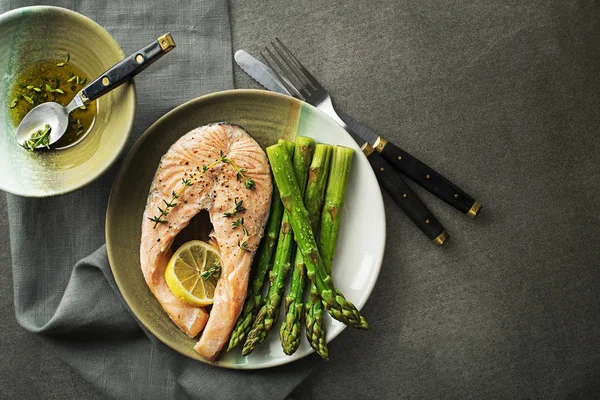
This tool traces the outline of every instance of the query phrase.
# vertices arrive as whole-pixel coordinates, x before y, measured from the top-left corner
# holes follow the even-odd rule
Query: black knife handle
[[[81,92],[85,104],[92,101],[116,88],[142,71],[176,46],[170,34],[166,34],[124,59],[112,67],[95,80],[85,87]]]
[[[374,171],[379,183],[409,217],[425,234],[429,239],[433,240],[436,245],[440,246],[447,240],[449,236],[442,225],[408,185],[381,155],[377,152],[366,142],[361,149],[366,156]]]
[[[382,157],[409,177],[414,181],[438,197],[468,216],[473,218],[476,217],[481,207],[472,197],[433,169],[410,154],[392,143],[379,136],[373,147],[380,153]]]

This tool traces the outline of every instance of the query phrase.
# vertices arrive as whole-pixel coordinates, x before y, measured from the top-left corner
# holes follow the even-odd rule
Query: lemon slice
[[[207,306],[212,304],[214,295],[215,288],[220,272],[220,254],[216,248],[205,242],[197,240],[193,240],[184,244],[175,251],[168,264],[165,273],[166,282],[169,288],[176,297],[183,303],[196,306]]]

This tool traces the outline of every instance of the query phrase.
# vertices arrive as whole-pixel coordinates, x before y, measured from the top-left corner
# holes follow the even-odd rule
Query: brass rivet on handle
[[[384,138],[380,136],[378,136],[373,146],[374,149],[380,153],[381,153],[386,145],[387,145],[388,141]]]
[[[426,179],[430,179],[431,177],[428,173],[426,176]]]
[[[454,196],[457,200],[459,198],[459,194],[455,194]]]
[[[398,156],[398,160],[402,160],[402,156]]]
[[[108,77],[104,76],[101,81],[102,85],[104,86],[108,86],[110,83],[110,81]]]
[[[403,195],[403,198],[406,198],[407,196],[407,195],[405,192]]]
[[[381,166],[380,171],[382,171],[383,173],[384,169],[383,166],[382,168]]]
[[[144,56],[140,54],[138,54],[135,59],[138,64],[140,64],[144,62]]]
[[[171,50],[176,46],[172,37],[170,34],[171,33],[167,33],[157,39],[160,46],[163,51],[167,52]]]
[[[440,235],[436,237],[433,241],[437,246],[441,246],[442,245],[446,242],[449,237],[448,233],[445,231],[443,231]]]
[[[478,214],[481,208],[481,206],[479,203],[475,202],[474,202],[472,206],[466,214],[468,216],[472,218],[475,218]]]
[[[373,147],[367,142],[366,142],[361,146],[361,150],[366,157],[369,157],[374,151]]]
[[[425,221],[426,224],[429,224],[430,222],[429,218],[428,220],[427,218]]]

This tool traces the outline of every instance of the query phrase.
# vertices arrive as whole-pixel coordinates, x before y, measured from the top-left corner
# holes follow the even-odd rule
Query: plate
[[[304,337],[298,351],[291,356],[284,355],[279,340],[279,323],[275,326],[265,341],[249,356],[243,357],[239,348],[229,352],[222,352],[217,361],[210,362],[201,358],[192,348],[196,341],[189,338],[174,325],[149,290],[141,272],[139,256],[142,217],[151,183],[161,157],[177,139],[194,128],[210,123],[225,121],[241,125],[264,147],[275,143],[280,136],[292,140],[295,135],[310,136],[318,142],[343,145],[354,148],[356,152],[348,184],[337,251],[332,268],[335,285],[360,309],[364,305],[374,286],[381,266],[385,243],[385,218],[381,192],[369,163],[350,136],[332,120],[316,108],[290,97],[261,90],[232,90],[207,95],[188,102],[174,109],[154,123],[137,141],[126,158],[112,189],[107,211],[106,228],[106,242],[111,268],[120,291],[137,318],[156,336],[167,345],[186,356],[220,367],[239,369],[255,369],[271,367],[291,362],[314,352]],[[326,316],[327,340],[331,341],[344,329],[344,325]]]
[[[9,98],[9,92],[22,71],[43,60],[62,59],[68,52],[71,62],[82,70],[90,81],[124,58],[125,54],[117,42],[104,28],[85,16],[64,8],[45,6],[32,6],[13,10],[0,15],[0,94],[0,171],[0,189],[17,195],[29,197],[43,197],[59,195],[79,189],[96,179],[114,163],[124,148],[132,128],[136,112],[136,96],[134,83],[126,83],[96,101],[97,112],[93,127],[90,132],[81,143],[67,149],[52,151],[27,151],[16,143],[15,134],[18,125],[9,115],[10,104],[14,98]]]

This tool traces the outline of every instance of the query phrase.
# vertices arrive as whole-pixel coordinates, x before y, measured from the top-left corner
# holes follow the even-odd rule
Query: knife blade
[[[268,90],[293,97],[269,67],[245,51],[243,50],[239,50],[234,54],[234,58],[237,64],[253,79]]]
[[[365,141],[377,151],[389,163],[423,187],[461,212],[471,217],[477,216],[481,206],[468,194],[432,168],[402,149],[371,130],[358,121],[346,115],[339,113],[341,117],[350,128],[352,137],[360,144]],[[274,72],[266,65],[242,50],[238,50],[235,55],[236,61],[245,72],[260,84],[269,90],[288,95],[292,95]],[[286,81],[288,87],[295,87]]]

